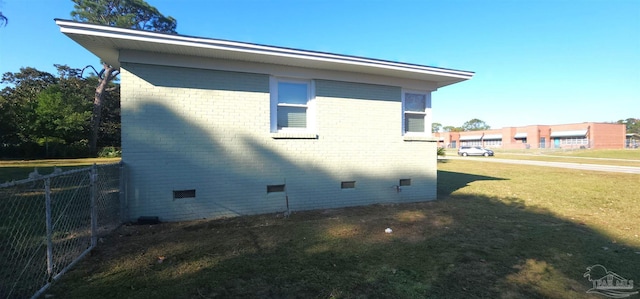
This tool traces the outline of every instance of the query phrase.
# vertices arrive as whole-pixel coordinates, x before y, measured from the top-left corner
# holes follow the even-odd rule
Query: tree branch
[[[100,73],[91,65],[88,65],[84,67],[80,72],[79,78],[80,76],[80,79],[83,75],[84,71],[88,68],[94,69],[93,70],[96,74]]]

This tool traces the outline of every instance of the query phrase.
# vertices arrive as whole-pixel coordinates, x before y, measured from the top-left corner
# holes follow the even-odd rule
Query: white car
[[[479,146],[461,146],[458,151],[458,155],[463,156],[470,156],[474,155],[479,156],[483,156],[487,157],[490,156],[494,156],[494,152],[492,150],[483,148]]]

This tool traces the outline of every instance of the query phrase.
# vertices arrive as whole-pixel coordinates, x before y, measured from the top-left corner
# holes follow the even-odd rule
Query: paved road
[[[553,167],[576,169],[595,171],[612,172],[625,173],[640,174],[640,167],[607,165],[587,164],[578,163],[558,162],[539,161],[529,160],[525,160],[503,159],[491,157],[469,157],[447,156],[443,159],[466,159],[489,162],[499,163],[518,164]]]

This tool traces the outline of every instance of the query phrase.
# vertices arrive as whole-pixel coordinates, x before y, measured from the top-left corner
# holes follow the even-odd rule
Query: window
[[[312,81],[272,78],[270,83],[271,101],[271,132],[309,132],[313,131],[314,125],[314,108],[313,93],[314,87]]]
[[[491,146],[501,146],[502,144],[502,140],[485,140],[483,145],[482,143],[481,145],[486,147]]]
[[[467,141],[461,141],[460,144],[462,146],[481,146],[483,145],[481,140],[469,140]]]
[[[431,122],[429,113],[431,109],[431,104],[430,93],[423,92],[405,91],[402,96],[403,106],[403,131],[404,135],[430,135],[431,131]]]

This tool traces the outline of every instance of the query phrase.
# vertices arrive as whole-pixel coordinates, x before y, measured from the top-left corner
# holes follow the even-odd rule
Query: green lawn
[[[518,150],[511,151],[507,150],[496,150],[495,157],[503,159],[530,160],[540,161],[559,162],[606,165],[629,166],[640,167],[640,150],[590,150],[558,151],[542,151],[535,149],[530,151]],[[447,156],[456,156],[457,152],[454,150],[447,150]]]
[[[614,159],[631,159],[640,160],[640,149],[629,149],[615,150],[609,149],[611,150],[588,150],[566,151],[561,151],[553,153],[549,153],[549,155],[563,156],[576,157],[601,158]]]
[[[637,175],[592,172],[575,170],[492,163],[491,168],[479,161],[451,160],[439,165],[438,200],[423,203],[373,206],[293,213],[288,219],[275,214],[206,221],[122,227],[109,237],[103,239],[99,248],[47,292],[55,298],[603,298],[585,293],[592,285],[583,275],[589,265],[601,264],[623,277],[637,281],[640,277],[640,207],[637,203],[640,186]],[[390,234],[383,232],[388,227],[394,231]]]

